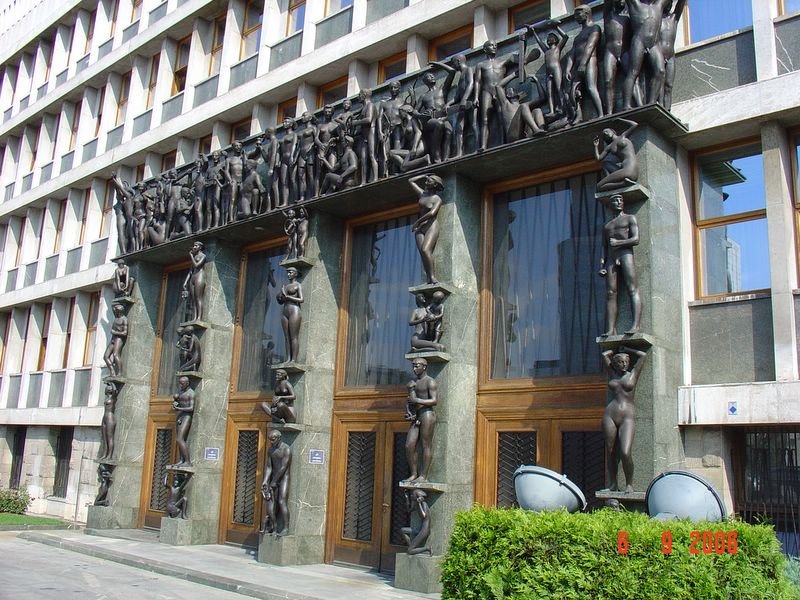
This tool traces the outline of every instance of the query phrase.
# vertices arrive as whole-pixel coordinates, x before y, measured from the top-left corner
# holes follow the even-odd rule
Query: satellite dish
[[[524,509],[534,511],[554,510],[564,508],[570,513],[585,509],[587,505],[586,499],[580,489],[564,475],[542,467],[522,465],[514,472],[514,482],[518,505]]]
[[[655,519],[665,520],[675,518],[685,518],[693,520],[721,521],[726,519],[727,515],[722,499],[710,483],[698,475],[687,471],[676,470],[663,472],[652,480],[646,492],[645,503],[648,515]]]

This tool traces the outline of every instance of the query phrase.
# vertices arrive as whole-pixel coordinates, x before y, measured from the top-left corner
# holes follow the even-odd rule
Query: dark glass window
[[[53,496],[63,498],[67,495],[69,471],[72,450],[72,446],[74,431],[74,427],[59,427],[56,443],[55,456],[56,461],[53,491]]]
[[[592,374],[601,371],[595,337],[603,331],[605,306],[605,285],[598,273],[604,217],[602,205],[594,199],[596,173],[591,173],[501,193],[494,196],[492,285],[494,309],[493,321],[492,378],[514,378]]]
[[[695,43],[753,25],[752,6],[752,0],[692,0],[687,7],[686,12],[688,18],[690,42]],[[770,0],[759,0],[765,2]]]
[[[187,302],[182,296],[182,287],[188,269],[170,272],[167,276],[163,318],[161,333],[162,341],[157,395],[162,396],[172,395],[176,388],[176,381],[175,374],[179,366],[179,351],[176,345],[178,340],[177,329],[180,323],[188,321]]]

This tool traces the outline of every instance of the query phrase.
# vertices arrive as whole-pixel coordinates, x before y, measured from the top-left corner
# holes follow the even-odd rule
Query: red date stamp
[[[737,531],[691,531],[688,550],[690,554],[736,554],[738,550],[738,536]],[[622,555],[628,554],[631,544],[627,531],[619,531],[617,539],[617,552]],[[661,542],[661,550],[664,555],[670,555],[673,550],[673,537],[671,531],[662,531]]]

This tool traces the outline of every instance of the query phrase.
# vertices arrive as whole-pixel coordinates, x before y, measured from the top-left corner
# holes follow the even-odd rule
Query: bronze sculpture
[[[289,471],[291,463],[291,449],[282,439],[281,431],[272,429],[269,434],[270,447],[267,452],[264,477],[261,487],[261,493],[265,503],[265,508],[259,533],[275,533],[279,536],[284,536],[288,534],[289,520],[288,499],[289,477]]]
[[[191,467],[190,453],[188,445],[188,437],[191,427],[195,406],[195,392],[190,386],[190,379],[184,375],[178,378],[179,391],[173,395],[173,401],[172,405],[173,409],[176,413],[176,443],[179,455],[179,461],[173,466],[182,467]]]
[[[562,61],[562,53],[569,38],[557,21],[547,21],[545,24],[554,28],[556,32],[548,34],[546,44],[542,42],[535,27],[525,26],[531,32],[544,57],[546,82],[544,87],[550,116],[562,112],[563,94],[562,84],[563,80]],[[524,78],[525,74],[520,72],[520,77]]]
[[[439,226],[437,216],[443,202],[437,192],[443,191],[444,187],[441,177],[429,173],[416,176],[409,179],[409,183],[418,195],[420,212],[417,220],[413,223],[411,228],[415,236],[416,244],[421,257],[423,268],[426,274],[427,283],[432,284],[437,283],[434,274],[434,263],[433,256],[439,235]],[[423,182],[421,187],[418,183]]]
[[[633,144],[628,137],[639,125],[635,122],[627,119],[619,118],[622,122],[629,126],[623,133],[617,134],[612,128],[605,128],[602,133],[602,140],[605,144],[601,152],[599,148],[601,140],[600,136],[595,136],[593,140],[596,159],[602,162],[603,177],[596,186],[599,191],[605,191],[622,188],[633,185],[637,182],[639,174],[638,162]]]
[[[304,301],[301,283],[297,282],[298,272],[295,267],[289,267],[286,272],[289,282],[282,287],[276,298],[279,304],[283,305],[281,321],[284,334],[288,359],[291,363],[298,360],[299,354],[299,337],[302,318],[301,305]]]
[[[179,349],[179,363],[178,372],[184,372],[199,371],[202,357],[200,341],[195,332],[195,328],[191,325],[178,327],[179,340],[176,345]]]
[[[423,148],[431,163],[437,163],[448,160],[449,156],[452,133],[452,126],[447,117],[447,99],[450,87],[454,78],[454,73],[449,73],[441,86],[436,86],[436,76],[431,72],[426,72],[421,79],[427,90],[419,97],[414,115],[421,122]]]
[[[616,335],[616,326],[618,314],[618,304],[617,299],[620,275],[624,280],[631,302],[633,317],[632,326],[626,331],[626,335],[637,333],[640,328],[642,312],[642,304],[638,287],[633,251],[633,247],[639,244],[638,222],[635,216],[624,213],[624,202],[621,194],[614,194],[608,201],[615,215],[604,225],[600,275],[606,278],[607,290],[607,313],[608,329],[602,336]]]
[[[173,478],[167,502],[166,511],[169,518],[177,518],[186,519],[187,498],[186,497],[186,488],[191,477],[191,473],[178,471],[173,474]],[[165,476],[164,485],[167,485],[168,475]]]
[[[115,408],[119,390],[114,382],[109,381],[105,383],[105,390],[104,411],[101,426],[102,437],[105,448],[104,454],[97,460],[104,461],[112,460],[114,449],[114,437],[116,426]]]
[[[298,259],[305,256],[306,245],[308,237],[308,214],[305,208],[301,206],[296,209],[290,208],[282,212],[286,219],[284,223],[284,231],[287,236],[287,243],[286,260]]]
[[[436,419],[434,408],[437,403],[437,386],[435,381],[427,372],[428,362],[423,358],[415,358],[412,363],[414,378],[408,385],[408,403],[410,408],[407,412],[407,419],[411,421],[406,440],[405,450],[410,473],[408,482],[427,482],[432,459],[432,442]],[[422,451],[422,460],[420,465],[417,448],[421,445]]]
[[[508,56],[501,59],[497,59],[497,41],[489,40],[482,45],[486,58],[477,65],[476,69],[474,102],[478,107],[479,114],[480,132],[478,147],[480,151],[487,149],[489,140],[489,129],[490,111],[494,111],[496,98],[496,86],[505,75],[507,68],[518,59],[514,56]]]
[[[621,461],[625,478],[625,493],[633,492],[633,476],[634,468],[632,456],[632,446],[634,435],[634,395],[637,382],[647,354],[646,352],[634,349],[623,348],[616,353],[609,349],[601,354],[609,376],[608,387],[611,396],[604,413],[602,421],[606,452],[606,486],[608,490],[618,491],[617,482],[618,466]],[[631,369],[631,356],[637,357]]]
[[[271,402],[262,402],[261,407],[267,414],[271,416],[273,422],[282,424],[289,423],[296,423],[297,419],[297,413],[294,404],[296,397],[293,387],[288,380],[288,373],[283,369],[277,369],[275,372],[275,383]]]
[[[114,303],[112,309],[114,316],[111,327],[111,338],[104,354],[103,358],[111,377],[120,377],[122,374],[122,367],[121,352],[127,340],[128,332],[128,320],[124,313],[124,308],[122,304]]]
[[[112,283],[112,288],[116,297],[128,297],[132,295],[135,283],[135,279],[130,274],[129,268],[124,259],[120,258],[116,260],[117,266],[114,273],[114,279]]]
[[[405,496],[408,513],[416,512],[418,516],[420,524],[418,528],[406,527],[402,527],[400,531],[408,547],[407,554],[412,555],[427,553],[432,554],[431,546],[426,545],[431,532],[431,523],[430,510],[426,500],[427,494],[421,489],[405,490]]]
[[[517,73],[513,72],[502,79],[496,87],[496,96],[497,108],[500,118],[506,142],[510,143],[526,137],[544,134],[546,126],[545,119],[540,107],[544,105],[547,101],[543,88],[535,76],[529,78],[535,83],[539,91],[539,97],[538,101],[523,102],[519,94],[514,88],[505,86],[511,81],[517,78]]]
[[[205,286],[205,279],[204,268],[207,261],[203,242],[195,241],[190,252],[190,256],[192,264],[190,270],[187,274],[182,287],[183,295],[188,301],[193,320],[203,321],[204,312]]]
[[[369,172],[369,181],[376,181],[378,177],[378,166],[376,149],[379,113],[378,107],[372,102],[370,89],[362,89],[359,93],[359,99],[362,105],[358,116],[352,120],[351,125],[356,133],[355,138],[358,143],[358,153],[361,169],[361,182],[363,186],[368,180],[367,174]]]
[[[394,80],[390,84],[390,96],[380,102],[378,109],[377,127],[378,137],[382,144],[383,163],[383,177],[388,176],[391,163],[389,159],[391,150],[400,150],[403,146],[403,135],[401,125],[400,107],[405,103],[399,96],[401,85],[399,81]]]
[[[312,114],[307,111],[302,114],[296,134],[297,138],[297,154],[296,158],[297,178],[297,201],[307,200],[319,194],[319,184],[317,176],[316,162],[318,131]]]
[[[580,103],[577,96],[580,87],[580,96],[588,95],[594,107],[597,117],[604,116],[597,85],[599,44],[601,39],[601,30],[599,26],[593,23],[591,8],[583,4],[575,7],[574,14],[575,21],[581,25],[581,30],[574,39],[572,48],[568,55],[565,71],[565,77],[571,85],[570,92],[570,100],[577,111]]]
[[[278,141],[275,135],[275,129],[272,127],[268,127],[263,135],[258,138],[256,142],[256,151],[260,154],[265,166],[266,175],[264,179],[263,184],[265,191],[261,200],[262,210],[269,211],[277,209],[280,203],[280,198],[278,188],[279,175],[276,172],[277,168],[278,150]]]
[[[443,351],[444,347],[440,342],[442,334],[443,304],[445,297],[444,292],[437,291],[432,295],[433,301],[429,304],[424,293],[416,293],[415,298],[417,307],[412,313],[409,323],[414,329],[411,339],[411,352],[434,351]]]
[[[671,4],[673,0],[626,0],[631,24],[632,34],[629,53],[629,66],[623,85],[623,110],[631,109],[633,102],[633,92],[646,61],[648,78],[648,88],[646,96],[646,103],[658,101],[664,85],[666,62],[659,40],[662,17]]]
[[[108,496],[110,486],[113,481],[113,465],[102,463],[98,465],[98,479],[100,483],[93,505],[96,506],[109,506],[109,500]]]
[[[604,88],[603,104],[606,115],[614,114],[617,73],[621,66],[624,78],[628,67],[628,51],[630,46],[631,32],[630,18],[625,11],[625,0],[604,0],[603,14],[604,18],[602,70],[603,74]]]
[[[667,110],[671,110],[672,100],[672,92],[675,75],[675,44],[678,28],[678,24],[686,4],[686,0],[675,0],[674,7],[671,7],[672,2],[663,5],[663,13],[659,37],[659,43],[665,64],[665,73],[662,91],[658,100]]]

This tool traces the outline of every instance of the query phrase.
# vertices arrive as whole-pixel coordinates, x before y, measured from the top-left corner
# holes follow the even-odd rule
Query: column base
[[[301,536],[293,535],[279,536],[272,534],[262,534],[260,537],[257,558],[258,562],[280,566],[284,566],[322,563],[324,559],[324,539],[320,536]]]
[[[185,519],[179,518],[162,517],[159,538],[159,542],[177,546],[192,545],[192,525],[191,521]]]
[[[441,577],[441,566],[442,556],[431,556],[426,554],[410,555],[403,553],[398,553],[396,557],[394,587],[424,593],[438,593],[442,592]]]

